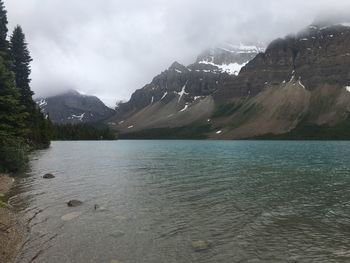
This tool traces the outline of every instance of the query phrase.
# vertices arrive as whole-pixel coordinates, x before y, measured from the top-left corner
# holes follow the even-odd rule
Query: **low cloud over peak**
[[[8,11],[11,29],[17,24],[21,24],[27,36],[33,58],[32,87],[38,96],[52,95],[68,89],[77,89],[89,94],[97,95],[110,106],[118,100],[127,99],[134,90],[140,88],[161,71],[168,67],[176,60],[184,64],[190,64],[203,49],[227,41],[234,43],[261,41],[267,43],[275,38],[296,32],[317,20],[333,21],[332,17],[350,17],[344,10],[350,10],[350,2],[346,0],[297,0],[293,1],[257,0],[219,0],[214,2],[209,0],[178,0],[174,1],[162,0],[132,0],[128,1],[114,0],[95,1],[83,0],[68,1],[56,0],[5,0]]]

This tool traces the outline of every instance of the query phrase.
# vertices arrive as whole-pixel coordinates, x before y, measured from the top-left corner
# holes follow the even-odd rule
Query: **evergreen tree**
[[[32,98],[33,94],[30,88],[30,81],[31,81],[29,77],[31,72],[30,65],[32,59],[30,55],[22,28],[18,24],[14,30],[10,40],[11,53],[13,61],[13,69],[15,76],[16,84],[20,91],[21,95],[21,101],[23,105],[25,105],[26,109],[29,113],[33,112],[35,107],[35,103]]]
[[[32,60],[25,38],[22,28],[18,25],[16,26],[10,39],[11,56],[13,60],[13,70],[15,74],[15,80],[21,96],[21,104],[25,106],[25,109],[28,114],[26,121],[26,126],[28,127],[29,131],[27,138],[29,143],[32,148],[39,148],[48,146],[50,141],[49,138],[49,133],[47,125],[48,121],[37,106],[32,97],[34,93],[32,91],[30,87],[30,72],[31,74],[30,64]]]
[[[0,134],[7,134],[17,136],[23,136],[25,133],[25,127],[24,122],[25,114],[19,100],[20,94],[15,84],[15,80],[13,72],[9,68],[11,64],[9,46],[7,39],[7,14],[3,4],[2,0],[0,0]]]
[[[0,136],[13,136],[24,137],[27,131],[26,130],[24,120],[27,115],[24,111],[24,107],[20,103],[20,95],[15,85],[14,77],[12,72],[7,68],[4,58],[0,56]]]
[[[2,0],[0,0],[0,50],[2,51],[8,47],[8,43],[6,40],[8,30],[7,26],[8,22],[7,17],[7,12],[5,9],[4,4]]]
[[[24,161],[26,156],[25,154],[26,148],[25,150],[24,138],[27,132],[24,121],[26,114],[20,100],[20,94],[15,84],[15,78],[11,68],[12,62],[10,58],[9,44],[7,40],[7,14],[2,0],[0,0],[0,170],[17,170]]]
[[[13,172],[24,168],[27,160],[28,150],[43,147],[47,147],[50,143],[50,139],[52,132],[52,126],[51,121],[47,118],[43,114],[32,99],[33,93],[30,88],[30,63],[32,60],[25,40],[25,36],[20,26],[16,27],[11,37],[11,43],[7,39],[8,25],[7,14],[4,5],[3,0],[0,0],[0,172],[7,171]]]
[[[101,126],[103,127],[97,127],[84,123],[80,123],[76,124],[54,124],[52,130],[53,133],[52,138],[54,140],[115,140],[117,136],[114,131],[107,127]]]

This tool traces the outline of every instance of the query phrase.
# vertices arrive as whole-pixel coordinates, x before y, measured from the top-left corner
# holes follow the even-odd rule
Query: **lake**
[[[90,262],[122,263],[221,262],[350,262],[350,142],[320,141],[118,141],[100,142],[53,142],[49,149],[32,153],[29,173],[17,181],[11,202],[23,215],[23,219],[29,223],[31,230],[27,241],[17,258],[17,262],[83,263]],[[68,207],[66,203],[72,199],[82,200],[83,204],[77,207]],[[50,180],[41,178],[46,173],[53,173],[57,178]]]

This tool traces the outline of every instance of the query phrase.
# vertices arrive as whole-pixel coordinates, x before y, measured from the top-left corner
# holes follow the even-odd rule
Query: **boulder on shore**
[[[42,177],[45,179],[52,179],[56,177],[52,174],[50,173],[49,173],[46,174]]]
[[[79,206],[83,204],[83,202],[78,200],[69,200],[71,201],[67,202],[67,205],[70,207],[75,207]]]

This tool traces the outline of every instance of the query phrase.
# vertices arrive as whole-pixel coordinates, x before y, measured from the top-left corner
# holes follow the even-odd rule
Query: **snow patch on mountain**
[[[179,92],[174,92],[177,93],[179,96],[178,102],[180,102],[180,101],[183,96],[183,95],[187,95],[190,94],[186,92],[185,89],[187,85],[187,81],[188,82],[187,80],[181,91]]]
[[[165,92],[160,100],[162,100],[167,96],[168,92]]]
[[[180,110],[180,112],[183,112],[187,110],[189,106],[190,105],[186,104],[183,109]]]
[[[214,66],[218,68],[223,73],[227,73],[231,75],[238,75],[240,71],[248,62],[241,64],[236,63],[224,64],[220,65],[209,61],[202,61],[198,62],[201,64],[205,64]]]
[[[302,83],[300,79],[298,82],[298,84],[304,89],[306,89],[304,85]]]
[[[37,102],[37,103],[40,108],[41,108],[47,105],[47,101],[44,99],[42,99]]]
[[[71,120],[72,119],[77,119],[81,122],[82,122],[85,115],[85,113],[80,114],[82,115],[76,115],[72,114],[71,117],[69,117],[67,118]]]
[[[199,70],[201,71],[214,73],[218,74],[221,73],[225,73],[237,76],[243,67],[258,54],[264,51],[265,49],[262,44],[250,45],[241,43],[237,45],[228,43],[224,43],[217,47],[211,48],[205,51],[197,57],[197,64],[204,64],[213,66],[217,69],[209,69],[205,68]]]

